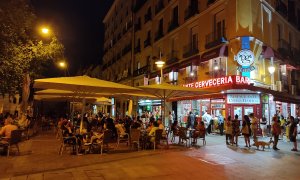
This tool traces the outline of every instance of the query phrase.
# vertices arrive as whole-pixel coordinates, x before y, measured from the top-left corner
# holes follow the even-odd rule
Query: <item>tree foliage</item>
[[[0,76],[0,93],[5,94],[7,93],[11,95],[21,90],[23,77],[27,73],[29,73],[31,77],[38,77],[42,72],[42,68],[41,64],[58,58],[62,56],[64,51],[64,47],[52,33],[52,37],[46,41],[37,35],[37,19],[31,6],[28,0],[2,0],[0,3]]]

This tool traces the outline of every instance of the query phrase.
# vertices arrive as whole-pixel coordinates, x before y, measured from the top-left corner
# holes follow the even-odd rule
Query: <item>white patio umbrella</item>
[[[74,95],[79,95],[82,97],[87,97],[96,93],[131,93],[138,92],[142,91],[140,89],[125,85],[112,82],[89,77],[87,76],[75,76],[73,77],[64,77],[52,78],[38,79],[34,81],[34,88],[45,89],[52,89],[70,91],[74,93]],[[83,118],[84,113],[85,109],[85,106],[83,106],[81,119],[80,130],[82,130]],[[83,98],[81,103],[85,104],[86,102],[85,98]]]
[[[155,84],[143,86],[139,86],[139,88],[144,90],[146,92],[153,95],[162,100],[162,105],[164,109],[163,108],[162,114],[162,118],[164,124],[165,122],[165,110],[166,112],[165,104],[166,100],[170,99],[171,98],[185,96],[197,95],[209,93],[209,91],[202,90],[193,88],[175,85],[172,85],[167,83],[163,83],[161,84]]]

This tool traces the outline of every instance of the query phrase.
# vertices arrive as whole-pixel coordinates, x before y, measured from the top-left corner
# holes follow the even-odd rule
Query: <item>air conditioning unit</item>
[[[280,81],[276,81],[276,83],[277,91],[282,92],[282,82]]]

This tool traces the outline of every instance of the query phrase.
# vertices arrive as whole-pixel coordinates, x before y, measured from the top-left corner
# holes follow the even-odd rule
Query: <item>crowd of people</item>
[[[73,143],[77,142],[80,147],[83,144],[90,144],[99,142],[103,138],[104,130],[111,130],[112,134],[111,140],[117,140],[118,136],[122,138],[129,135],[131,129],[139,129],[144,132],[146,132],[150,142],[154,142],[154,137],[156,129],[162,129],[163,131],[162,135],[165,137],[166,135],[166,131],[161,119],[160,118],[150,117],[148,121],[142,120],[141,116],[134,117],[126,116],[123,118],[112,118],[109,114],[105,114],[100,112],[97,114],[93,114],[91,115],[85,114],[82,119],[80,113],[72,119],[68,119],[68,116],[61,116],[57,122],[58,129],[62,130],[64,137],[71,137],[65,140]],[[82,128],[80,133],[80,124],[82,121]]]

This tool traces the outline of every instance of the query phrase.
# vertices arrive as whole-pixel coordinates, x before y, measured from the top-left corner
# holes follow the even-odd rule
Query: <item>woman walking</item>
[[[290,121],[291,125],[289,131],[289,133],[290,141],[293,142],[294,147],[292,147],[294,148],[290,150],[292,151],[298,151],[297,148],[297,142],[296,138],[297,134],[297,122],[296,124],[295,120],[293,116],[290,116]]]

